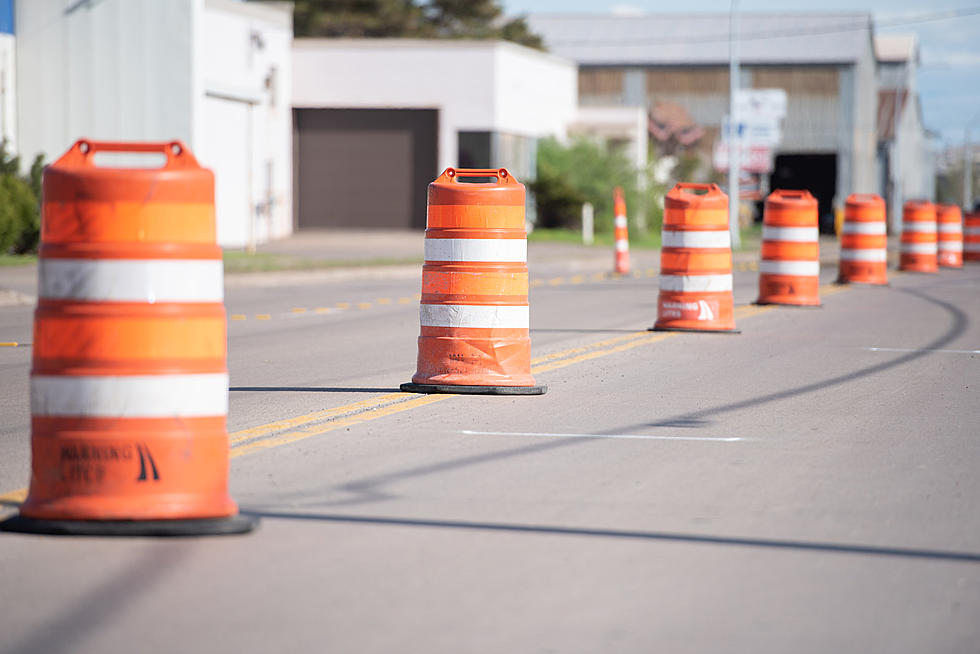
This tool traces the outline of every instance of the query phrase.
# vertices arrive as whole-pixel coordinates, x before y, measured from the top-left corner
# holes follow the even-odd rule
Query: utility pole
[[[977,113],[968,121],[965,128],[963,164],[964,169],[963,178],[963,212],[972,212],[973,206],[972,179],[973,181],[973,161],[970,132],[972,127],[980,118],[980,113]]]
[[[739,69],[736,16],[738,0],[732,0],[730,12],[730,60],[729,71],[730,81],[729,126],[728,140],[729,158],[728,184],[729,202],[729,219],[732,248],[740,248],[739,213],[740,177],[740,145],[737,141],[739,128],[736,112],[736,96],[739,85],[738,73]]]

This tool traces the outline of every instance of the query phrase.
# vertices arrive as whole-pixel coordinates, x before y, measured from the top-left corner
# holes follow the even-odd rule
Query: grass
[[[267,253],[249,253],[241,251],[225,251],[223,256],[224,262],[224,269],[226,273],[251,273],[279,271],[294,271],[313,270],[350,267],[387,266],[406,264],[422,264],[422,258],[378,258],[362,260],[350,260],[324,259],[285,254]]]
[[[17,266],[33,264],[37,262],[37,254],[31,254],[16,255],[12,254],[0,254],[0,267],[11,266]]]

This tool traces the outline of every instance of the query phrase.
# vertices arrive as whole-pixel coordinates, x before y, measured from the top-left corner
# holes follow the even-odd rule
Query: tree
[[[423,29],[423,11],[410,0],[297,0],[294,4],[294,31],[296,36],[341,37],[395,37],[409,35]]]
[[[38,200],[40,189],[40,176],[43,169],[42,159],[40,155],[33,162],[30,174],[25,178],[19,177],[20,161],[19,156],[10,156],[6,149],[6,140],[0,143],[0,255],[11,251],[18,254],[35,250],[38,244],[40,222]]]
[[[504,39],[530,47],[542,49],[542,40],[530,31],[523,18],[505,20],[498,0],[429,0],[420,3],[416,0],[296,0],[294,6],[294,32],[297,37],[394,37],[441,38]]]

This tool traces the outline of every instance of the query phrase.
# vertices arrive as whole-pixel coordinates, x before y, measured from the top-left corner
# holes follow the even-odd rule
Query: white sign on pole
[[[781,128],[778,120],[773,118],[751,116],[742,118],[737,125],[736,138],[737,142],[755,145],[763,145],[771,147],[777,146],[781,141]],[[722,121],[722,131],[724,141],[729,133],[729,116],[725,115]]]
[[[735,110],[736,116],[743,120],[752,117],[773,119],[778,121],[785,118],[787,110],[787,95],[784,89],[738,89],[735,98]]]
[[[741,171],[757,173],[767,173],[773,170],[773,149],[767,146],[755,144],[739,143],[735,145],[738,149],[740,166]],[[729,144],[726,142],[716,141],[713,152],[713,166],[718,170],[726,170],[729,164]]]

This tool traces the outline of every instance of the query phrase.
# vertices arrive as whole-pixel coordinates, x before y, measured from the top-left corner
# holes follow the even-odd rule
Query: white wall
[[[385,39],[296,39],[293,49],[293,106],[299,108],[424,108],[439,110],[439,169],[457,165],[458,131],[500,131],[527,136],[564,135],[566,124],[575,116],[577,70],[571,62],[512,44],[490,41],[440,41]]]
[[[59,157],[78,137],[112,140],[161,140],[178,139],[191,142],[192,69],[191,24],[196,0],[107,0],[83,4],[66,0],[18,0],[15,9],[17,48],[17,113],[19,148],[25,162],[41,151],[49,162]]]
[[[219,243],[231,247],[241,247],[288,235],[292,228],[291,109],[290,105],[292,24],[290,7],[238,2],[233,0],[205,0],[197,37],[197,85],[199,90],[195,97],[196,133],[193,146],[201,162],[216,172],[216,203]]]
[[[494,129],[505,132],[528,136],[552,135],[564,138],[568,124],[574,120],[578,111],[577,65],[572,61],[536,52],[513,44],[503,42],[496,44],[494,51],[494,94]]]
[[[5,140],[7,144],[8,152],[17,152],[16,97],[16,77],[15,36],[8,34],[0,34],[0,139]],[[29,166],[34,157],[26,157],[25,165]]]
[[[83,4],[72,0],[18,0],[16,7],[18,148],[25,163],[42,151],[49,162],[58,158],[77,139],[153,141],[183,140],[203,165],[215,170],[218,237],[220,245],[238,247],[288,234],[292,229],[290,67],[292,31],[291,4],[244,3],[236,0],[103,0]]]

